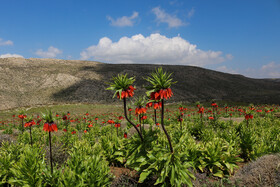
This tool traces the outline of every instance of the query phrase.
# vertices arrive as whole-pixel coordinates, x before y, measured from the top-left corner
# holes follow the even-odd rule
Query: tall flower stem
[[[162,99],[161,102],[162,102],[161,117],[161,122],[162,128],[167,138],[169,143],[170,151],[172,153],[174,153],[173,148],[172,146],[170,137],[165,128],[164,123],[164,99]]]
[[[49,130],[49,140],[50,154],[50,158],[51,170],[51,174],[53,174],[53,167],[52,156],[52,152],[51,139],[51,133]]]
[[[111,122],[111,138],[112,140],[113,128],[113,124]]]
[[[144,124],[145,126],[144,119],[141,120],[143,125],[143,130],[142,130],[145,134],[145,128]]]
[[[182,117],[180,115],[180,123],[181,133],[182,131]]]
[[[33,145],[32,138],[31,125],[29,128],[30,135],[31,147]]]
[[[24,131],[24,126],[23,119],[21,119],[22,128],[21,126],[22,130],[22,135]]]
[[[157,124],[157,120],[156,109],[154,109],[154,118],[155,126]]]
[[[143,142],[143,137],[141,133],[134,123],[133,124],[129,118],[128,119],[126,108],[126,98],[123,98],[124,106],[124,112],[126,120],[132,125],[133,125],[133,126],[136,130],[138,134],[139,135],[142,142]]]
[[[140,130],[141,134],[142,132],[141,119],[141,114],[139,114],[138,117],[139,124]]]

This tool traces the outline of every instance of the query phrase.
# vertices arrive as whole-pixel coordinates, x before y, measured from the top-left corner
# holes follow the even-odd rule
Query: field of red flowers
[[[132,186],[183,186],[199,186],[203,184],[209,186],[234,186],[245,185],[276,186],[280,184],[280,154],[280,105],[260,105],[236,106],[220,105],[214,101],[207,103],[197,103],[193,106],[180,104],[167,105],[169,97],[173,97],[171,85],[175,83],[171,78],[171,74],[159,69],[146,78],[147,82],[147,96],[133,98],[134,92],[138,90],[132,85],[136,78],[125,75],[119,75],[113,78],[108,89],[114,91],[114,96],[120,100],[121,106],[96,107],[89,105],[77,111],[72,105],[64,108],[51,107],[41,113],[37,109],[8,112],[0,122],[0,185],[7,186]],[[246,182],[235,178],[237,171],[246,171],[245,166],[264,156],[272,154],[276,155],[270,172]],[[247,169],[247,174],[251,172]]]

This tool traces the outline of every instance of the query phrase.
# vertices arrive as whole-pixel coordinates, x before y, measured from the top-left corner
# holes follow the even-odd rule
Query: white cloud
[[[24,58],[22,55],[14,54],[7,53],[7,54],[0,55],[0,58],[8,58],[13,57],[20,58]]]
[[[221,66],[215,69],[218,71],[232,74],[237,74],[239,73],[235,70],[231,68],[229,68],[224,65],[225,66]]]
[[[271,78],[280,78],[280,64],[277,64],[273,61],[267,64],[262,66],[260,70],[261,74]]]
[[[176,15],[171,15],[165,12],[164,10],[160,9],[160,7],[156,7],[152,9],[152,12],[155,14],[156,18],[156,22],[157,20],[158,24],[163,23],[167,23],[170,28],[175,27],[179,27],[187,24],[185,23],[178,18],[177,19]]]
[[[59,49],[52,46],[50,46],[47,51],[43,51],[42,49],[37,50],[35,53],[37,55],[44,58],[55,58],[57,55],[62,54],[62,50],[59,50]]]
[[[232,60],[234,58],[232,54],[226,54],[226,58],[229,60]]]
[[[13,45],[13,42],[10,40],[4,41],[1,37],[0,39],[0,46],[4,46]]]
[[[248,68],[243,70],[229,68],[225,66],[221,66],[215,69],[218,71],[234,74],[241,74],[248,77],[257,78],[280,78],[280,64],[278,64],[273,61],[269,63],[264,65],[260,68]]]
[[[190,19],[194,14],[195,13],[195,9],[193,7],[188,13],[187,17]]]
[[[158,34],[151,34],[150,36],[146,37],[140,34],[132,36],[131,38],[125,37],[120,38],[119,42],[112,42],[112,40],[106,37],[100,39],[98,45],[93,45],[89,47],[80,53],[82,60],[92,59],[97,61],[115,63],[125,63],[158,64],[166,64],[189,65],[202,66],[210,64],[217,64],[222,62],[226,60],[222,55],[222,51],[205,51],[198,49],[196,45],[190,43],[184,39],[179,36],[171,38]]]
[[[133,14],[129,17],[125,16],[115,19],[111,18],[113,17],[107,16],[107,18],[111,23],[111,25],[121,27],[129,26],[133,26],[135,20],[139,15],[139,13],[137,12],[133,12]]]
[[[280,64],[273,61],[269,63],[264,65],[260,68],[247,68],[246,70],[242,71],[241,70],[241,74],[251,77],[256,78],[280,78]]]

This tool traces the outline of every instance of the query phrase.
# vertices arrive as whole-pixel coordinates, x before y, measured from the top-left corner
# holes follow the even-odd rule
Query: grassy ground
[[[87,111],[91,116],[95,115],[97,116],[101,114],[112,113],[119,113],[123,116],[123,106],[121,102],[117,103],[119,104],[108,105],[110,104],[73,104],[53,105],[49,105],[37,107],[22,108],[20,109],[6,110],[0,111],[0,121],[2,121],[11,120],[13,115],[18,115],[20,111],[21,110],[25,110],[27,115],[41,115],[41,113],[46,113],[46,110],[50,110],[56,113],[60,114],[69,112],[73,116],[83,116]],[[169,104],[164,108],[170,110],[175,110],[179,106],[176,104]],[[133,105],[132,108],[134,108]]]
[[[34,107],[17,109],[10,110],[0,111],[0,119],[2,120],[6,120],[11,118],[14,113],[17,117],[17,115],[20,111],[21,110],[25,110],[27,115],[31,115],[31,114],[35,115],[37,114],[39,115],[46,112],[46,110],[50,110],[59,114],[70,112],[71,114],[79,116],[83,115],[87,112],[91,114],[91,115],[104,113],[111,112],[120,111],[118,110],[122,109],[121,105],[115,105],[95,104],[66,104],[62,105],[50,105],[38,107]]]

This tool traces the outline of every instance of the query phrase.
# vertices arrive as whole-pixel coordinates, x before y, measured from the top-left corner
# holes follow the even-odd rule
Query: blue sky
[[[110,63],[127,63],[192,65],[225,72],[242,74],[246,76],[258,78],[280,78],[280,0],[168,0],[105,0],[101,1],[87,0],[80,1],[75,0],[1,0],[0,5],[0,58],[11,57],[73,59],[93,60]]]

